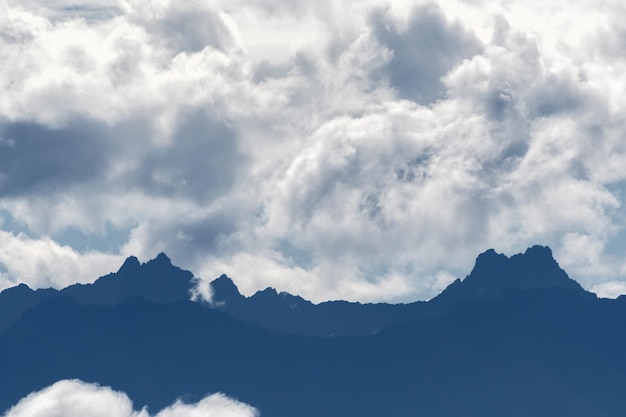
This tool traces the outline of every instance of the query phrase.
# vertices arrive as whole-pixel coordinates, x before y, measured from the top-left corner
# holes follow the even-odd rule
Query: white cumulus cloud
[[[86,383],[79,380],[61,380],[46,388],[28,395],[7,411],[4,417],[151,417],[256,417],[260,414],[252,407],[229,398],[222,394],[212,394],[193,404],[187,404],[179,401],[155,414],[150,413],[145,407],[139,411],[133,409],[132,402],[125,393],[95,384]]]
[[[576,0],[511,4],[503,1],[356,1],[334,2],[166,0],[32,0],[3,2],[0,11],[0,214],[4,239],[45,254],[51,272],[29,269],[29,258],[2,257],[1,289],[18,281],[62,286],[76,275],[76,264],[119,266],[118,259],[133,254],[145,260],[164,250],[174,262],[208,279],[227,272],[247,294],[270,285],[318,301],[335,298],[365,301],[426,299],[432,297],[454,277],[467,275],[477,254],[491,247],[511,255],[535,244],[550,245],[562,266],[588,289],[626,281],[623,264],[626,229],[622,211],[626,189],[626,100],[625,7],[614,1]],[[68,252],[75,261],[54,263]]]

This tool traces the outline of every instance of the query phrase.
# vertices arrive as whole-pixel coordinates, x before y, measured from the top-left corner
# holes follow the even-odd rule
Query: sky
[[[626,3],[612,0],[485,1],[271,0],[0,0],[0,290],[23,282],[34,288],[67,286],[117,270],[127,256],[134,255],[145,262],[161,252],[206,281],[227,273],[247,296],[268,286],[313,300],[408,301],[432,298],[454,280],[469,274],[476,255],[490,248],[510,256],[536,244],[549,245],[560,265],[587,289],[612,298],[626,291],[626,224],[623,207],[626,183]]]

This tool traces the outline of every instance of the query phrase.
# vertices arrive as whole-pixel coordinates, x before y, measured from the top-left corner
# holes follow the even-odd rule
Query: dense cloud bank
[[[155,414],[151,413],[145,408],[140,411],[134,410],[132,402],[126,394],[109,388],[83,382],[79,380],[63,380],[27,396],[3,415],[5,417],[48,417],[52,416],[75,417],[170,417],[258,417],[258,413],[254,408],[231,399],[221,394],[211,394],[195,404],[187,404],[179,401]]]
[[[455,277],[466,275],[476,254],[489,247],[511,254],[535,243],[551,245],[560,264],[586,287],[609,296],[625,290],[623,200],[626,158],[624,23],[626,8],[617,1],[583,1],[512,5],[497,1],[392,2],[192,1],[147,0],[49,1],[0,1],[0,288],[22,281],[34,286],[62,286],[114,270],[128,254],[147,259],[165,250],[175,262],[209,279],[228,272],[246,294],[269,285],[314,299],[401,300],[432,297]]]

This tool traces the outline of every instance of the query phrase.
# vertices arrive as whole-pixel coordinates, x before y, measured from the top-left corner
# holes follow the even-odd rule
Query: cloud
[[[209,46],[223,51],[228,51],[234,48],[238,49],[236,27],[226,14],[214,9],[206,2],[198,0],[181,3],[182,2],[166,1],[158,2],[147,0],[122,1],[122,7],[131,20],[146,28],[154,36],[163,40],[167,40],[168,46],[178,52],[197,52]]]
[[[449,22],[439,7],[434,4],[426,4],[416,7],[411,13],[405,28],[398,28],[396,23],[381,11],[375,12],[372,16],[373,32],[378,41],[390,50],[391,58],[387,69],[392,86],[396,89],[400,97],[411,99],[423,104],[430,104],[445,97],[446,89],[441,80],[449,71],[466,59],[480,52],[481,48],[480,42],[458,22]]]
[[[61,380],[46,388],[28,395],[5,413],[3,417],[48,417],[53,416],[76,417],[89,416],[126,417],[184,417],[206,416],[235,417],[254,417],[259,415],[255,409],[247,405],[229,398],[222,394],[215,394],[209,395],[195,404],[186,404],[179,401],[155,414],[150,414],[146,408],[139,411],[134,410],[132,402],[125,393],[95,384],[86,383],[79,380]]]
[[[121,265],[124,258],[116,254],[101,253],[96,251],[79,252],[68,246],[59,244],[49,237],[34,239],[29,237],[23,233],[16,234],[0,230],[0,245],[2,249],[0,253],[0,264],[4,267],[0,271],[0,280],[2,284],[2,289],[23,282],[33,288],[45,288],[54,287],[59,289],[77,282],[93,282],[96,278],[112,271],[111,265]],[[20,281],[16,282],[14,277],[19,277]]]
[[[626,294],[626,284],[622,281],[610,281],[606,282],[592,286],[590,289],[600,297],[609,298],[616,298],[621,295]]]
[[[86,179],[103,175],[108,167],[106,157],[108,143],[102,136],[102,127],[94,123],[81,123],[69,125],[61,129],[50,129],[38,124],[26,123],[5,124],[0,132],[3,137],[19,137],[19,142],[14,139],[8,139],[4,141],[7,146],[0,155],[0,165],[6,180],[1,186],[3,195],[55,193],[60,185],[65,186],[84,181]],[[86,131],[91,133],[87,136],[83,135]]]
[[[619,52],[624,39],[621,26],[626,10],[614,2],[576,1],[510,5],[498,1],[383,2],[377,0],[315,3],[291,2],[128,0],[29,2],[3,4],[0,29],[0,207],[3,238],[21,250],[3,258],[2,287],[22,280],[35,285],[63,285],[92,268],[114,270],[127,254],[147,259],[164,250],[179,265],[209,279],[227,272],[247,294],[270,285],[319,301],[335,298],[367,301],[429,299],[455,277],[467,275],[477,254],[490,247],[511,255],[537,243],[550,245],[564,268],[587,287],[626,280],[622,264],[625,221],[621,213],[626,177],[625,117],[626,56]],[[28,268],[28,247],[42,259],[35,271]]]
[[[229,398],[221,394],[213,394],[194,404],[186,404],[179,402],[157,413],[155,417],[224,417],[255,417],[260,414],[253,408],[247,405]]]

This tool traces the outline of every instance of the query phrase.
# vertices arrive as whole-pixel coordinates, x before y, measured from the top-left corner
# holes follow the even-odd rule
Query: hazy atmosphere
[[[490,247],[511,256],[534,244],[549,245],[561,267],[586,288],[606,297],[626,292],[626,223],[623,209],[626,175],[626,4],[618,1],[392,1],[210,1],[136,0],[120,1],[0,0],[0,290],[23,282],[36,289],[89,281],[118,268],[129,254],[145,262],[164,250],[174,263],[209,281],[226,272],[246,295],[269,286],[317,301],[339,298],[358,301],[405,301],[432,298],[454,279],[468,274],[477,255]]]

